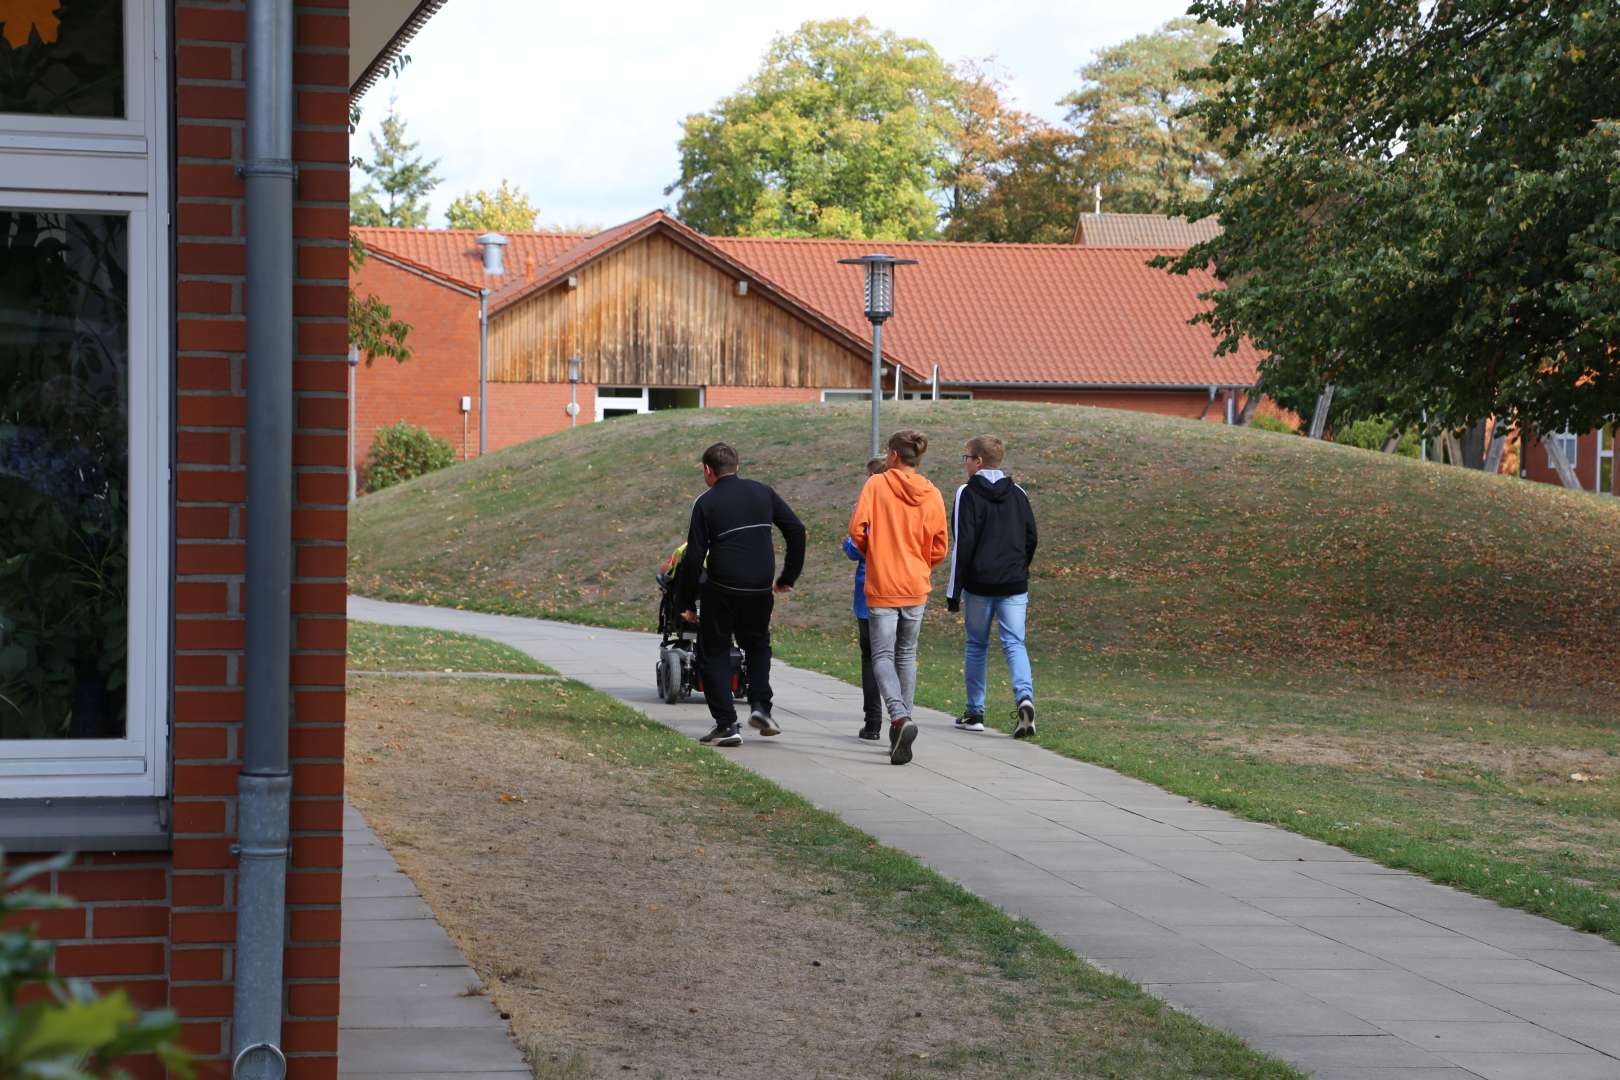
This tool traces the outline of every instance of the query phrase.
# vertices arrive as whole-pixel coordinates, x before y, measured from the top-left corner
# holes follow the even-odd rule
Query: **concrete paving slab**
[[[1379,1027],[1417,1046],[1444,1055],[1456,1053],[1587,1054],[1589,1049],[1529,1022],[1421,1021],[1400,1021],[1384,1020],[1377,1023]]]
[[[1451,1061],[1483,1080],[1620,1080],[1620,1060],[1598,1055],[1569,1055],[1462,1053],[1449,1055]]]
[[[1411,973],[1396,971],[1283,971],[1271,973],[1279,980],[1313,997],[1337,1006],[1369,1022],[1429,1020],[1512,1022],[1512,1017],[1475,999]]]
[[[367,852],[364,871],[346,864],[343,877],[345,901],[340,985],[338,1071],[340,1080],[379,1078],[502,1080],[533,1075],[511,1039],[509,1025],[479,991],[482,983],[428,908],[353,806],[346,805],[344,819],[346,850]]]
[[[1220,983],[1148,984],[1148,989],[1179,1007],[1250,1038],[1268,1035],[1278,1036],[1379,1035],[1380,1029],[1343,1011],[1300,994],[1295,990],[1269,979],[1261,981]]]
[[[827,676],[775,664],[772,679],[786,732],[779,740],[747,739],[730,757],[1021,915],[1086,957],[1146,983],[1181,1006],[1328,1080],[1507,1078],[1620,1078],[1620,1049],[1605,1042],[1610,999],[1620,1002],[1620,947],[1435,884],[1311,839],[1224,814],[1134,779],[992,732],[979,736],[953,731],[951,716],[920,708],[916,762],[902,770],[889,766],[882,748],[854,739],[858,691]],[[709,727],[700,703],[664,706],[650,685],[655,638],[540,621],[350,599],[353,618],[464,631],[503,641],[693,737]],[[1573,1043],[1583,1049],[1568,1054],[1475,1051],[1468,1061],[1421,1044],[1461,1037],[1455,1024],[1501,1025],[1542,1047]],[[360,887],[377,900],[390,900],[399,880],[378,874]],[[1410,1025],[1402,1035],[1356,1027],[1379,1020]],[[398,968],[391,971],[435,978],[452,969]],[[388,974],[391,969],[361,969],[362,980]]]

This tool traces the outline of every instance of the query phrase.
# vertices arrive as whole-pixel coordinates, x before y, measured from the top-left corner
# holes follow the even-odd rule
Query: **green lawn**
[[[1301,1073],[1159,1001],[1128,980],[1100,972],[1023,920],[1008,915],[902,853],[889,848],[781,788],[581,683],[479,683],[476,717],[498,739],[502,729],[539,725],[568,737],[578,746],[573,758],[615,780],[678,799],[679,812],[706,833],[722,832],[774,857],[795,873],[818,875],[821,894],[834,897],[850,918],[893,920],[899,933],[925,936],[933,947],[986,967],[996,985],[992,995],[916,1003],[918,1008],[985,1008],[1008,1019],[1046,1018],[1040,1038],[941,1048],[928,1064],[904,1075],[949,1075],[970,1059],[976,1074],[1157,1080],[1204,1078],[1300,1080]],[[455,690],[426,682],[408,685],[413,706],[452,711],[460,708]],[[400,639],[426,632],[403,630]]]
[[[348,668],[357,671],[494,672],[501,673],[550,674],[550,669],[512,647],[474,636],[450,632],[350,621],[348,631]]]
[[[1029,616],[1044,744],[1257,819],[1271,822],[1620,940],[1620,510],[1615,501],[1262,432],[1073,407],[971,402],[886,406],[887,427],[920,426],[934,441],[925,470],[949,495],[963,438],[991,430],[1009,439],[1009,470],[1028,488],[1042,528]],[[362,594],[648,629],[655,616],[654,566],[682,537],[702,446],[722,436],[739,445],[745,473],[775,484],[808,523],[812,552],[799,591],[778,604],[776,646],[784,659],[854,677],[848,564],[836,547],[862,473],[865,413],[856,406],[665,412],[542,439],[360,500],[353,514],[351,586]],[[960,629],[936,594],[924,632],[920,700],[945,709],[960,708]]]

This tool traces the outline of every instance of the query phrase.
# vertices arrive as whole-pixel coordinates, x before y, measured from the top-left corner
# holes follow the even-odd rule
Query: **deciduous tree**
[[[758,73],[709,112],[688,116],[680,142],[681,174],[665,191],[679,194],[678,216],[702,232],[719,235],[826,236],[896,239],[926,238],[935,234],[958,126],[954,105],[957,84],[949,67],[926,42],[875,29],[867,19],[809,22],[773,42]]]
[[[503,232],[534,231],[538,211],[524,191],[503,178],[495,191],[480,190],[466,193],[452,201],[446,211],[447,224],[452,228]]]
[[[1206,317],[1229,349],[1245,336],[1270,354],[1262,369],[1266,383],[1333,382],[1373,399],[1399,423],[1428,418],[1433,428],[1459,432],[1497,416],[1538,431],[1587,430],[1620,412],[1620,79],[1620,10],[1611,4],[1474,0],[1395,5],[1378,0],[1197,0],[1192,11],[1239,35],[1220,47],[1203,76],[1221,89],[1196,107],[1207,137],[1219,137],[1226,157],[1249,156],[1242,174],[1218,179],[1209,195],[1179,204],[1191,217],[1219,214],[1223,232],[1168,264],[1180,271],[1209,265],[1224,283]]]

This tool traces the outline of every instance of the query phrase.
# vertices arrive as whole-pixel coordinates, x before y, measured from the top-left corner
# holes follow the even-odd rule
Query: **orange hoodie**
[[[942,494],[928,479],[916,472],[895,468],[867,479],[849,521],[849,537],[867,559],[866,596],[872,607],[906,607],[925,603],[931,587],[931,569],[944,559],[949,550]]]

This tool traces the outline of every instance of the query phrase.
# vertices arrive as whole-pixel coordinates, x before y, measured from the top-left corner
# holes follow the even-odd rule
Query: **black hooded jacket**
[[[980,472],[959,488],[954,499],[953,528],[955,540],[946,597],[955,605],[964,591],[983,596],[1011,596],[1028,592],[1029,569],[1037,547],[1036,522],[1025,491],[1004,474],[993,481]]]

